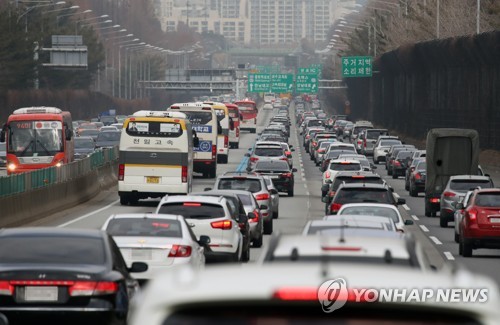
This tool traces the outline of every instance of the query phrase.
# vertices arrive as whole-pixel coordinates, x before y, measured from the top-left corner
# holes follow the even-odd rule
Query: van
[[[125,120],[120,139],[119,150],[118,193],[120,197],[120,204],[125,205],[129,204],[136,205],[139,199],[162,197],[168,194],[186,194],[191,192],[192,186],[193,160],[193,147],[198,145],[199,139],[193,134],[191,124],[185,114],[177,112],[153,111],[138,111]]]
[[[436,217],[436,212],[440,210],[440,198],[449,180],[450,176],[459,175],[477,175],[479,167],[479,156],[480,152],[479,143],[479,135],[476,130],[468,129],[444,128],[436,128],[429,131],[427,135],[426,144],[426,162],[425,205],[425,215],[428,217]]]
[[[193,129],[199,139],[199,146],[193,147],[194,155],[193,168],[195,172],[201,173],[208,178],[216,178],[217,162],[217,138],[219,134],[222,134],[222,129],[218,120],[214,109],[209,105],[201,103],[177,103],[170,106],[167,111],[175,111],[184,113],[190,121]]]
[[[204,102],[203,104],[210,105],[214,110],[216,112],[217,118],[222,128],[222,133],[218,135],[217,144],[217,163],[228,164],[229,144],[229,137],[230,121],[228,109],[223,103],[217,102]]]

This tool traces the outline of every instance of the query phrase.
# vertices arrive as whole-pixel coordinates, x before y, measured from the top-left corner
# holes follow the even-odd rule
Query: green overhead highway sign
[[[271,88],[271,75],[269,74],[248,74],[248,92],[269,92]]]
[[[372,57],[368,56],[354,56],[352,57],[342,57],[342,77],[372,77]]]
[[[294,83],[293,78],[293,74],[271,74],[271,92],[276,93],[289,93],[293,92],[293,85]]]
[[[319,63],[317,64],[312,64],[311,63],[310,68],[315,68],[319,70],[319,72],[320,70],[321,72],[323,65]]]
[[[296,77],[296,92],[299,93],[310,93],[314,94],[318,92],[318,85],[319,79],[317,74],[298,74]]]
[[[319,68],[315,67],[309,67],[305,68],[299,68],[298,70],[298,74],[313,74],[317,75],[319,74],[321,70]]]

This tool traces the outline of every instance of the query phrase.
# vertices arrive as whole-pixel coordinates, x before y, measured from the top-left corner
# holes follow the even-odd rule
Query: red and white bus
[[[233,104],[237,105],[241,115],[241,121],[240,130],[247,130],[251,133],[256,133],[257,125],[257,119],[258,111],[257,106],[255,102],[247,99],[241,101],[237,101]]]
[[[228,112],[230,119],[229,140],[229,144],[231,148],[239,148],[240,130],[240,125],[241,115],[238,106],[234,104],[229,103],[225,103],[226,107],[228,108]]]
[[[52,107],[29,107],[15,110],[9,117],[7,122],[3,127],[0,137],[0,141],[6,141],[7,163],[7,168],[8,174],[21,173],[53,166],[59,166],[74,161],[74,147],[71,114],[58,108]]]

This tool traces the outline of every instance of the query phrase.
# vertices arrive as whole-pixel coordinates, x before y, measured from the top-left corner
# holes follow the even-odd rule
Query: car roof
[[[0,237],[19,237],[44,236],[51,237],[66,236],[75,237],[98,238],[103,238],[105,233],[99,230],[95,229],[68,228],[51,227],[21,227],[17,228],[6,228],[0,229]]]
[[[161,205],[164,203],[171,203],[190,202],[194,202],[214,204],[223,204],[226,200],[222,197],[202,196],[192,195],[167,195],[161,199],[160,204]]]
[[[125,213],[121,214],[114,214],[109,217],[108,220],[127,219],[153,219],[176,220],[183,219],[183,217],[179,215],[168,214],[148,213]]]

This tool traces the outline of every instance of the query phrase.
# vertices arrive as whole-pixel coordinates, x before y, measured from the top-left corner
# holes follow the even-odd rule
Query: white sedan
[[[322,181],[322,185],[326,185],[327,179],[333,182],[337,174],[342,171],[363,171],[363,167],[358,160],[344,159],[338,159],[336,160],[332,160],[323,174]]]
[[[209,237],[203,236],[198,240],[182,216],[175,215],[134,213],[113,215],[102,225],[102,230],[107,231],[116,242],[127,265],[131,266],[133,262],[144,262],[148,264],[148,271],[139,274],[141,279],[151,279],[156,273],[180,264],[188,264],[197,269],[203,268],[205,264],[204,247],[210,243]]]

